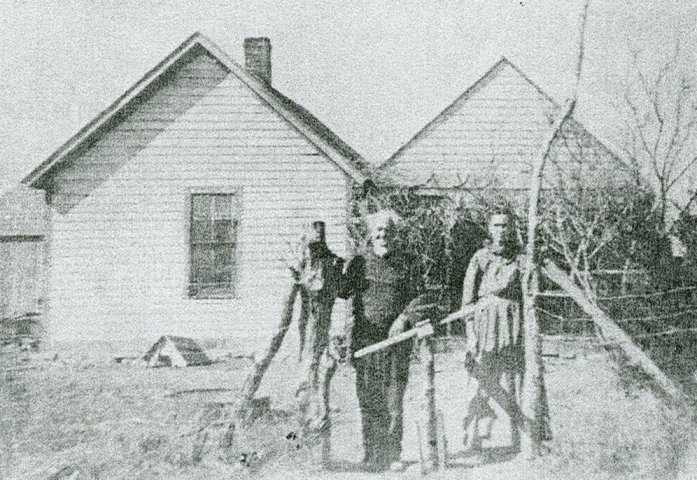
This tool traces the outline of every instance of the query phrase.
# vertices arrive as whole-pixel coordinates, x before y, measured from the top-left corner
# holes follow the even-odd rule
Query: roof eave
[[[35,186],[44,174],[71,152],[75,150],[79,145],[107,123],[113,116],[126,106],[155,81],[166,70],[198,44],[202,34],[195,32],[166,57],[127,90],[111,104],[88,123],[55,151],[44,161],[21,180],[21,183],[31,186]]]
[[[201,45],[211,53],[244,83],[318,148],[340,168],[355,181],[361,183],[368,179],[369,175],[350,164],[350,160],[335,149],[327,142],[305,125],[303,121],[287,109],[282,106],[274,96],[271,87],[249,74],[226,53],[206,37],[199,33]]]

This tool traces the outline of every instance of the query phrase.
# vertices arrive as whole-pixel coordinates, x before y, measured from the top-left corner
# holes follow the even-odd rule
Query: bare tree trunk
[[[683,398],[682,392],[677,387],[633,341],[630,337],[595,304],[590,300],[589,295],[576,285],[572,279],[552,261],[546,260],[542,270],[544,274],[562,288],[592,319],[595,324],[602,329],[604,335],[611,341],[617,344],[632,362],[640,366],[656,383],[664,392],[672,398],[678,400]]]
[[[545,165],[551,150],[564,124],[572,114],[575,102],[571,101],[552,127],[550,134],[543,145],[543,150],[537,159],[532,175],[531,180],[527,222],[528,228],[525,262],[523,273],[523,301],[525,344],[525,373],[522,410],[527,418],[531,419],[529,455],[536,455],[539,451],[540,444],[545,437],[546,429],[544,411],[544,396],[542,350],[539,325],[535,305],[538,288],[536,265],[535,261],[537,254],[536,250],[537,228],[539,221],[538,209]]]
[[[533,271],[532,276],[524,297],[524,314],[525,324],[524,329],[525,355],[525,371],[523,384],[524,388],[522,406],[523,413],[530,421],[528,433],[530,437],[525,445],[529,455],[535,455],[539,453],[540,443],[544,440],[546,429],[543,407],[545,403],[544,394],[544,366],[542,362],[542,345],[538,320],[535,307],[535,299],[537,292],[537,273]]]
[[[313,430],[318,431],[321,439],[321,457],[323,466],[328,467],[331,463],[331,409],[330,404],[331,382],[338,366],[338,360],[328,348],[324,353],[320,364],[318,396],[316,404],[320,409],[314,416],[320,424],[313,427]]]
[[[576,68],[576,82],[572,96],[553,125],[548,136],[542,144],[542,150],[536,158],[531,176],[529,192],[527,241],[523,280],[525,345],[525,376],[523,398],[523,413],[532,420],[529,454],[535,455],[539,453],[540,443],[546,437],[544,407],[545,392],[543,380],[542,345],[539,333],[539,325],[535,307],[538,286],[536,270],[536,256],[537,230],[539,222],[539,205],[545,166],[551,151],[564,125],[574,112],[584,56],[585,34],[589,4],[590,0],[585,0],[580,26],[579,47]]]

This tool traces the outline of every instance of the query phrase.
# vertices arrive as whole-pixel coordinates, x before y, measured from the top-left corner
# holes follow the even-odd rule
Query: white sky
[[[502,55],[507,56],[553,97],[562,102],[572,86],[581,0],[343,1],[224,1],[70,0],[0,1],[0,189],[20,179],[192,33],[200,30],[242,64],[242,40],[248,36],[269,36],[273,45],[273,85],[309,109],[369,160],[382,161],[449,104]],[[670,50],[677,35],[681,36],[687,63],[694,70],[697,41],[697,3],[693,0],[591,0],[583,81],[577,117],[611,146],[618,139],[620,122],[613,104],[631,73],[630,48],[639,49],[649,63],[658,60]]]

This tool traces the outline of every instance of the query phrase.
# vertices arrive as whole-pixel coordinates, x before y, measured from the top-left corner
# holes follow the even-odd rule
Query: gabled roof
[[[21,182],[33,186],[56,165],[62,161],[65,157],[95,135],[117,115],[125,109],[161,77],[171,69],[183,57],[196,48],[202,48],[245,84],[273,109],[328,157],[343,171],[357,182],[364,182],[371,174],[371,166],[354,150],[311,113],[269,85],[251,75],[208,38],[197,32],[192,35],[116,100],[24,178]]]
[[[429,188],[435,185],[442,189],[452,188],[463,185],[464,181],[458,172],[453,171],[443,172],[427,171],[428,166],[420,162],[418,175],[414,175],[409,171],[418,167],[414,165],[411,169],[401,166],[400,162],[408,151],[417,145],[452,114],[466,104],[475,93],[481,91],[494,79],[509,67],[518,74],[537,94],[544,104],[548,106],[551,111],[556,112],[561,111],[561,106],[518,67],[506,58],[502,57],[498,61],[439,114],[428,123],[375,170],[374,179],[381,184]],[[595,147],[617,162],[622,163],[616,155],[582,125],[573,118],[568,121],[566,127],[579,132],[591,139]]]

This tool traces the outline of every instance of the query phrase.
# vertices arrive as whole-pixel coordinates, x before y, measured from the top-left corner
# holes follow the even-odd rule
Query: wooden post
[[[423,377],[424,396],[423,399],[423,420],[425,425],[424,436],[425,467],[427,471],[431,471],[438,467],[438,439],[437,416],[435,398],[435,357],[432,339],[429,335],[420,339],[419,344],[420,349],[419,351]]]
[[[305,254],[303,265],[299,272],[299,279],[301,286],[302,311],[299,328],[301,336],[300,363],[301,378],[296,393],[298,420],[299,426],[303,433],[308,433],[312,430],[317,435],[316,428],[325,428],[320,424],[323,419],[322,391],[321,362],[329,347],[329,334],[332,310],[339,291],[342,273],[343,260],[333,254],[326,244],[324,222],[316,221],[309,226],[304,250]]]
[[[324,377],[326,373],[322,364],[329,353],[329,333],[332,308],[335,301],[335,296],[324,296],[320,298],[314,298],[308,293],[310,308],[306,333],[306,344],[300,364],[301,379],[296,392],[296,400],[298,412],[298,423],[304,433],[318,433],[317,428],[324,428],[321,424],[323,418],[323,382],[331,380]]]
[[[572,117],[575,108],[584,57],[585,33],[590,0],[586,0],[581,18],[579,41],[579,50],[576,66],[576,81],[572,95],[553,124],[542,144],[540,153],[533,158],[534,164],[530,179],[527,220],[527,241],[523,279],[525,340],[526,381],[524,385],[523,400],[523,412],[532,419],[530,444],[531,448],[530,454],[536,455],[539,451],[540,443],[544,436],[545,420],[543,415],[545,406],[543,402],[545,398],[541,357],[542,352],[538,321],[535,310],[535,300],[538,293],[537,288],[536,243],[539,220],[539,207],[544,171],[549,155],[567,120]]]
[[[437,415],[438,437],[438,467],[442,472],[447,466],[447,440],[444,423],[444,418],[442,410],[438,410]]]
[[[417,434],[417,439],[419,458],[421,475],[426,476],[428,472],[426,468],[423,448],[424,442],[420,423],[417,420],[416,424]]]
[[[303,361],[303,354],[306,347],[307,327],[310,315],[310,300],[305,289],[300,289],[301,308],[298,320],[299,346],[298,361]]]

